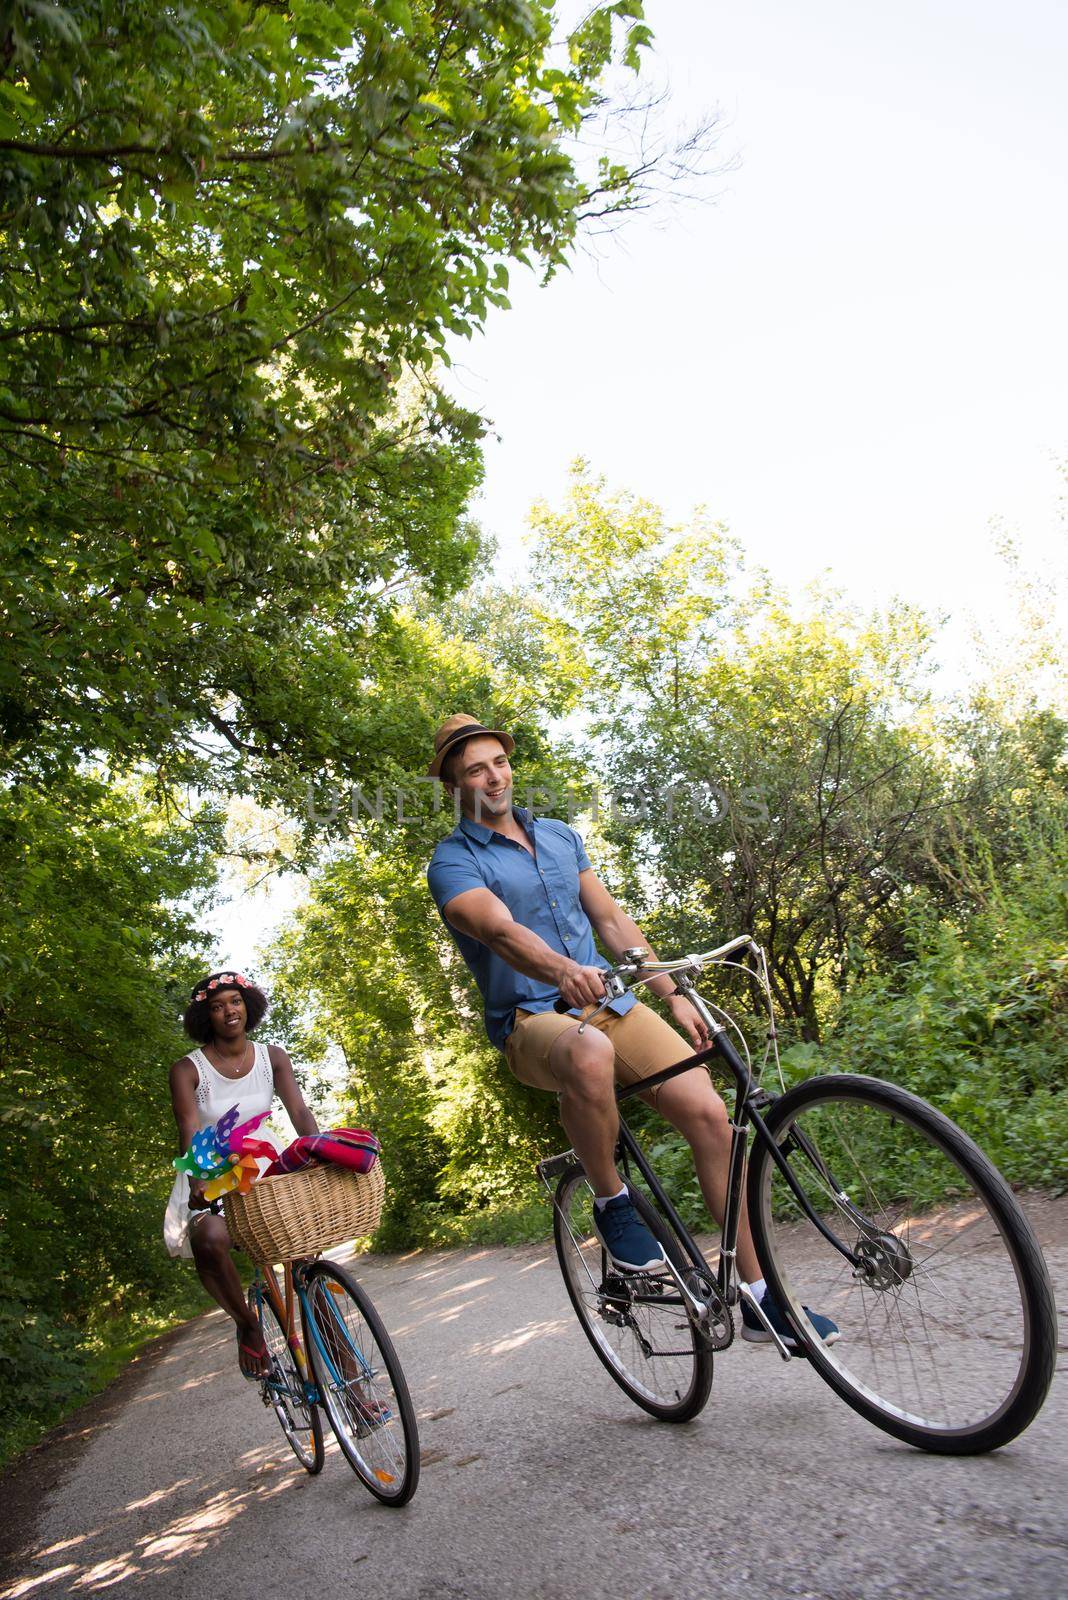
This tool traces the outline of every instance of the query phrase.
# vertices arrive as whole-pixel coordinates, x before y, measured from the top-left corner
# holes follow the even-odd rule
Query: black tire
[[[1011,1441],[1034,1419],[1049,1389],[1056,1357],[1056,1312],[1046,1264],[1023,1210],[1003,1178],[967,1135],[927,1103],[894,1085],[853,1074],[817,1077],[792,1088],[771,1109],[765,1123],[813,1208],[834,1235],[865,1260],[855,1267],[827,1242],[803,1212],[763,1141],[756,1140],[750,1162],[747,1203],[757,1251],[767,1279],[818,1374],[856,1411],[893,1436],[936,1454],[963,1455],[990,1451]],[[841,1339],[830,1345],[820,1343],[805,1308],[830,1317],[841,1327]]]
[[[317,1406],[308,1402],[305,1397],[302,1377],[294,1355],[287,1342],[283,1325],[273,1305],[255,1285],[249,1292],[249,1305],[258,1318],[271,1363],[270,1375],[260,1386],[263,1400],[274,1412],[290,1447],[299,1462],[311,1476],[322,1471],[325,1457],[322,1424]]]
[[[666,1272],[626,1277],[612,1271],[605,1253],[590,1226],[593,1197],[582,1169],[577,1163],[564,1172],[557,1187],[554,1204],[554,1235],[559,1263],[574,1310],[591,1345],[608,1372],[630,1398],[659,1421],[686,1422],[696,1416],[707,1402],[713,1377],[713,1353],[686,1310],[674,1282]],[[631,1187],[631,1196],[642,1217],[680,1272],[689,1270],[690,1263],[678,1238],[641,1192]],[[651,1351],[643,1350],[642,1336]]]
[[[316,1326],[308,1328],[308,1347],[320,1394],[342,1453],[368,1490],[386,1505],[403,1506],[413,1497],[419,1480],[419,1449],[416,1419],[400,1360],[378,1314],[364,1290],[350,1274],[330,1261],[317,1261],[306,1275],[306,1313]],[[387,1420],[368,1427],[369,1408],[386,1415]]]

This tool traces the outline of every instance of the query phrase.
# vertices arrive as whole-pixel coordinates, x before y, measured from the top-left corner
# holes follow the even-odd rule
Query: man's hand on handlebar
[[[584,966],[570,960],[559,980],[558,985],[562,997],[567,1003],[568,1008],[583,1009],[587,1007],[600,1005],[607,995],[603,970],[595,966]]]
[[[676,1024],[687,1034],[695,1050],[699,1050],[709,1043],[711,1036],[707,1025],[689,999],[683,995],[673,994],[666,998],[666,1003]]]

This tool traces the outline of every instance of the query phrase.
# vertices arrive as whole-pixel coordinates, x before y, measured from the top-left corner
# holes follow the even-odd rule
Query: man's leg
[[[616,1267],[624,1271],[645,1271],[663,1264],[663,1251],[636,1212],[614,1162],[619,1123],[615,1097],[615,1048],[595,1025],[581,1031],[573,1018],[552,1012],[529,1014],[519,1013],[505,1052],[511,1070],[521,1082],[558,1094],[561,1120],[595,1195],[593,1227]]]
[[[709,1212],[722,1225],[726,1200],[731,1132],[727,1110],[702,1067],[679,1075],[643,1096],[683,1134],[692,1149],[697,1174]],[[650,1009],[640,1005],[605,1028],[616,1049],[617,1075],[634,1084],[693,1054],[690,1045]],[[739,1277],[757,1293],[762,1308],[789,1350],[800,1353],[797,1341],[774,1297],[766,1290],[751,1234],[743,1187],[736,1248]],[[770,1342],[771,1336],[747,1303],[742,1304],[742,1338],[755,1342]],[[835,1322],[806,1307],[810,1322],[825,1343],[833,1343],[840,1335]]]
[[[695,1068],[641,1095],[683,1134],[692,1150],[697,1175],[709,1213],[722,1225],[725,1210],[731,1131],[727,1110],[704,1068]],[[630,1012],[604,1023],[604,1029],[615,1050],[619,1080],[633,1084],[688,1059],[694,1052],[693,1046],[651,1008],[639,1002]],[[758,1282],[762,1276],[750,1232],[743,1191],[737,1243],[737,1263],[743,1282]]]
[[[725,1212],[730,1150],[731,1128],[725,1104],[714,1089],[705,1070],[698,1068],[671,1080],[643,1096],[684,1135],[693,1153],[695,1169],[707,1207],[715,1220],[722,1225]],[[756,1282],[763,1277],[751,1236],[743,1185],[737,1237],[737,1259],[740,1276],[744,1282]]]
[[[548,1064],[559,1090],[560,1119],[596,1195],[602,1197],[615,1196],[623,1185],[614,1160],[619,1124],[615,1096],[614,1049],[604,1034],[591,1027],[580,1033],[577,1024],[558,1036],[549,1053]]]

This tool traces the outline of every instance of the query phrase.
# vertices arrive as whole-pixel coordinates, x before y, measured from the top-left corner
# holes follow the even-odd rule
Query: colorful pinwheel
[[[198,1131],[193,1137],[188,1151],[174,1159],[173,1166],[193,1178],[206,1180],[204,1194],[209,1201],[233,1189],[245,1194],[258,1174],[257,1158],[274,1159],[277,1153],[273,1145],[252,1136],[270,1113],[265,1111],[237,1125],[238,1106],[234,1105],[214,1125]]]

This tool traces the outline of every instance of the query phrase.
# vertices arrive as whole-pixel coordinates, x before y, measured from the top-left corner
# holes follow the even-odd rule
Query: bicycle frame
[[[773,1102],[751,1069],[742,1061],[722,1026],[706,1015],[697,995],[690,996],[714,1028],[712,1043],[689,1058],[634,1085],[616,1089],[617,1103],[641,1094],[697,1066],[705,1066],[716,1056],[729,1068],[736,1084],[726,1198],[718,1270],[713,1276],[722,1297],[734,1304],[733,1284],[738,1224],[740,1220],[747,1128],[751,1125],[770,1153],[804,1213],[829,1243],[855,1267],[860,1265],[858,1256],[817,1216],[780,1149],[766,1127],[759,1110]],[[620,1145],[624,1161],[634,1161],[664,1213],[694,1257],[694,1265],[709,1271],[708,1266],[625,1122],[620,1120]],[[816,1152],[799,1136],[797,1145],[826,1176],[857,1223],[863,1227],[864,1219],[855,1211]]]
[[[829,1229],[815,1211],[781,1150],[764,1123],[761,1110],[774,1102],[760,1084],[761,1071],[744,1062],[731,1040],[726,1026],[711,1013],[688,973],[676,973],[677,990],[690,1000],[709,1031],[709,1044],[686,1059],[632,1085],[617,1087],[617,1104],[643,1094],[696,1067],[709,1065],[715,1057],[727,1068],[735,1084],[727,1183],[717,1268],[714,1273],[621,1115],[618,1148],[624,1172],[629,1177],[631,1164],[638,1169],[663,1214],[681,1241],[693,1267],[706,1276],[724,1305],[734,1305],[743,1297],[761,1320],[765,1320],[754,1297],[738,1282],[736,1269],[737,1239],[741,1214],[748,1126],[752,1126],[786,1181],[803,1213],[822,1235],[855,1269],[862,1265],[856,1253]],[[852,1205],[816,1151],[802,1135],[791,1134],[791,1141],[825,1178],[835,1192],[842,1208],[864,1233],[871,1227]],[[702,1304],[681,1280],[679,1292],[700,1315]],[[784,1359],[790,1353],[769,1327]],[[555,1164],[546,1162],[540,1168],[546,1178]]]
[[[300,1306],[301,1322],[306,1337],[309,1331],[331,1382],[336,1385],[344,1385],[347,1379],[337,1366],[337,1349],[332,1352],[322,1335],[318,1319],[311,1311],[305,1277],[307,1263],[287,1263],[283,1266],[284,1296],[280,1292],[272,1269],[260,1269],[256,1276],[278,1316],[301,1377],[304,1400],[309,1404],[322,1404],[321,1395],[312,1374],[305,1347],[296,1330],[295,1306]],[[357,1364],[362,1376],[371,1377],[371,1371],[364,1356],[352,1339],[343,1320],[335,1318],[332,1323],[332,1332],[340,1334]],[[287,1393],[287,1387],[267,1378],[268,1386]]]

